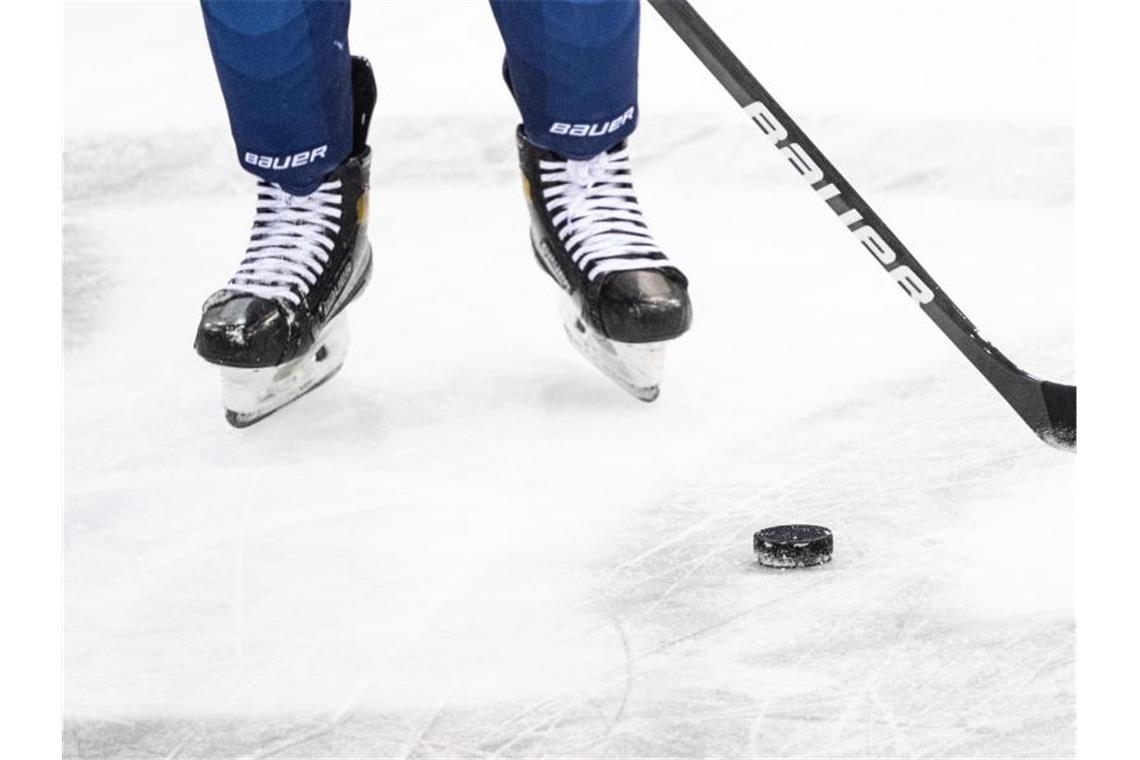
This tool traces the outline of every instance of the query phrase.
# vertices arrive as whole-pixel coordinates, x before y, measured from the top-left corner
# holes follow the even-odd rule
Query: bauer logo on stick
[[[798,172],[828,204],[848,229],[855,234],[862,244],[880,263],[912,299],[921,306],[934,300],[934,293],[917,275],[912,269],[904,264],[895,266],[897,255],[875,229],[864,221],[862,214],[844,199],[838,187],[826,177],[823,171],[799,143],[789,141],[789,133],[767,106],[760,102],[753,102],[743,109]]]

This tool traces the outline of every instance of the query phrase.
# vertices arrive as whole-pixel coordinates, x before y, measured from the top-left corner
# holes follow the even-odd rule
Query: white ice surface
[[[632,144],[641,198],[656,236],[693,280],[694,330],[669,350],[663,395],[653,406],[631,400],[573,353],[555,315],[556,290],[531,259],[513,152],[514,111],[497,75],[501,44],[485,3],[356,3],[351,44],[374,60],[380,82],[372,197],[373,285],[349,312],[354,340],[344,370],[326,387],[251,429],[234,431],[222,421],[218,374],[190,349],[200,303],[237,265],[253,211],[252,182],[236,167],[196,3],[69,3],[65,11],[66,756],[80,758],[512,756],[1051,757],[1073,755],[1072,456],[1043,447],[927,319],[892,284],[647,7],[642,38],[642,124]],[[705,1],[698,6],[985,333],[1017,363],[1050,379],[1073,382],[1069,5],[1037,2],[734,3]],[[837,536],[834,563],[805,572],[770,572],[753,564],[751,532],[791,520],[826,524]]]

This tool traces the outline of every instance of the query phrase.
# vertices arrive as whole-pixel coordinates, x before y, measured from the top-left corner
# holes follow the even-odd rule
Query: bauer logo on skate
[[[745,111],[797,171],[828,204],[843,223],[859,239],[862,244],[882,265],[908,295],[921,306],[934,300],[934,293],[914,272],[909,266],[902,264],[896,266],[897,254],[871,225],[865,222],[861,213],[846,200],[837,186],[828,180],[823,171],[798,143],[790,142],[787,130],[763,103],[754,102],[744,107]]]
[[[325,157],[328,148],[327,144],[306,151],[284,156],[264,156],[249,152],[244,153],[244,162],[262,169],[282,170],[299,167],[311,163],[317,159]]]
[[[577,137],[590,137],[601,136],[615,132],[635,117],[635,107],[631,106],[621,115],[609,121],[594,123],[568,123],[554,122],[548,132],[558,135],[567,135]]]

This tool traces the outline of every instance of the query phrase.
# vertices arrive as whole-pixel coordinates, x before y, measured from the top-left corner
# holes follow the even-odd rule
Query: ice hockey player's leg
[[[624,140],[598,156],[584,160],[572,160],[533,145],[521,126],[517,133],[520,162],[531,219],[531,242],[539,264],[564,290],[562,312],[564,326],[573,345],[597,368],[638,398],[650,402],[658,396],[664,364],[664,344],[684,333],[691,324],[692,310],[687,291],[687,279],[657,246],[643,219],[632,184],[628,153]]]
[[[241,428],[263,418],[326,381],[342,366],[347,348],[347,327],[342,312],[366,287],[371,273],[371,249],[367,236],[367,200],[371,154],[365,142],[368,124],[375,101],[375,85],[367,62],[359,58],[353,60],[353,84],[356,113],[353,154],[322,179],[316,191],[304,196],[293,195],[275,183],[259,182],[257,212],[244,260],[226,285],[205,301],[194,347],[204,359],[223,368],[223,400],[230,423]]]

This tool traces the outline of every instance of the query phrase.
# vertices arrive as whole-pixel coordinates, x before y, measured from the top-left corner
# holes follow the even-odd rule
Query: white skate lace
[[[321,184],[316,191],[306,196],[293,196],[277,185],[263,181],[259,183],[258,205],[250,241],[245,258],[227,285],[227,290],[244,292],[267,299],[281,298],[297,305],[323,272],[335,243],[333,238],[339,231],[342,199],[340,179]]]
[[[586,160],[540,160],[539,167],[547,209],[552,215],[552,222],[572,260],[592,280],[606,272],[666,267],[671,265],[650,234],[645,224],[630,181],[630,164],[628,150],[624,147]]]

